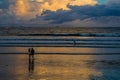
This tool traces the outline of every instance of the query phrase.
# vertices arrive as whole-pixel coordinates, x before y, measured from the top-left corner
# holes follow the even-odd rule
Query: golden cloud
[[[68,5],[77,6],[89,5],[93,5],[97,4],[97,1],[95,0],[16,0],[15,3],[16,4],[11,6],[13,7],[10,6],[12,11],[14,12],[16,16],[20,18],[24,18],[28,19],[35,18],[37,14],[38,15],[40,15],[44,12],[43,11],[49,10],[52,11],[56,11],[60,9],[66,10],[70,10],[69,9]]]
[[[29,6],[28,3],[24,0],[18,0],[16,3],[15,12],[16,10],[16,15],[21,16],[26,14],[29,9],[30,4]]]

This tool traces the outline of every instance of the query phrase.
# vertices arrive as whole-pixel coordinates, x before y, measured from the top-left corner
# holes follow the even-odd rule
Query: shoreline
[[[120,55],[120,53],[50,53],[43,52],[39,53],[34,53],[37,55]],[[28,55],[28,53],[0,53],[0,55],[15,54],[23,54]]]

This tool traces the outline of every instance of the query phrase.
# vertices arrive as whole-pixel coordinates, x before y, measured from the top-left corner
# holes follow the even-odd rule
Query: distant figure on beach
[[[76,41],[75,40],[73,41],[74,45],[76,45]]]
[[[34,56],[35,50],[33,48],[29,48],[28,50],[29,56],[30,59],[31,57],[34,58]]]
[[[31,48],[28,49],[29,59],[31,55]]]
[[[35,49],[34,51],[33,47],[31,50],[32,58],[34,58]]]
[[[28,51],[29,57],[28,68],[29,72],[29,76],[30,80],[33,79],[34,69],[34,56],[35,50],[33,48],[29,48]]]
[[[28,51],[29,55],[31,51],[31,48],[29,48]]]

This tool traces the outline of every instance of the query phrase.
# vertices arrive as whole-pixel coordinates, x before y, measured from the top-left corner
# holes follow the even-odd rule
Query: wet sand
[[[51,55],[35,54],[34,59],[29,59],[28,55],[26,54],[0,54],[0,80],[119,80],[120,78],[119,73],[120,75],[120,56],[118,55],[80,55]]]

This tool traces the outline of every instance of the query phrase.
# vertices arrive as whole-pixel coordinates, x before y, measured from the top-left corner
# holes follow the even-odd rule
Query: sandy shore
[[[85,80],[119,80],[120,78],[119,73],[120,75],[120,56],[104,56],[82,55],[78,56],[74,55],[70,56],[66,55],[35,55],[34,59],[29,59],[28,55],[20,54],[8,54],[10,55],[3,54],[5,55],[0,55],[0,79],[3,80],[69,80],[80,80],[78,79]],[[112,58],[112,57],[118,57],[113,59]]]

